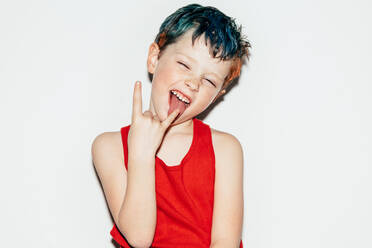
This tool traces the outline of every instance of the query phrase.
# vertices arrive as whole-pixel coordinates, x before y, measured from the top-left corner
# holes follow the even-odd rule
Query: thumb
[[[177,109],[175,109],[161,124],[165,131],[168,127],[169,127],[171,123],[175,120],[179,113],[179,110]]]

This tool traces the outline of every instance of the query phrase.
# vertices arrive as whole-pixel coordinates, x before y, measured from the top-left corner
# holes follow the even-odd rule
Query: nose
[[[190,87],[190,89],[194,91],[198,91],[199,87],[199,84],[197,80],[186,80],[185,82],[188,87]]]

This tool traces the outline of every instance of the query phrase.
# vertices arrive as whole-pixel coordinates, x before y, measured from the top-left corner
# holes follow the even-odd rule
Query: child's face
[[[160,120],[164,120],[169,114],[170,108],[171,90],[176,90],[191,100],[184,112],[171,125],[175,125],[191,119],[206,109],[213,101],[217,97],[223,94],[224,90],[220,91],[226,77],[230,71],[232,61],[222,61],[217,58],[213,58],[210,53],[210,47],[205,45],[204,34],[195,40],[194,47],[191,39],[193,30],[189,30],[183,36],[179,37],[178,41],[167,46],[158,59],[159,49],[157,43],[152,43],[149,50],[148,61],[148,71],[153,74],[152,87],[150,105],[150,110],[159,117]]]

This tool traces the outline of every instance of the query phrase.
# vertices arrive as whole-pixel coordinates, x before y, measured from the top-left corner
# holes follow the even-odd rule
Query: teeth
[[[172,90],[172,92],[171,90],[172,94],[176,95],[178,99],[188,104],[190,103],[188,99],[184,97],[176,91]]]

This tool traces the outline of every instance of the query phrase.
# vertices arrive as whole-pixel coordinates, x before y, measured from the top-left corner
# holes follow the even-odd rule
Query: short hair
[[[241,33],[242,25],[238,26],[233,18],[227,16],[215,7],[208,6],[204,7],[198,4],[190,4],[180,8],[166,18],[160,27],[159,32],[154,40],[158,45],[160,49],[160,53],[170,44],[176,42],[178,38],[191,28],[195,28],[192,37],[192,43],[194,46],[194,40],[205,33],[206,46],[209,39],[212,57],[222,60],[234,60],[229,75],[225,78],[222,89],[226,87],[233,79],[239,76],[244,57],[246,57],[248,61],[251,55],[249,49],[251,46],[250,42]]]

